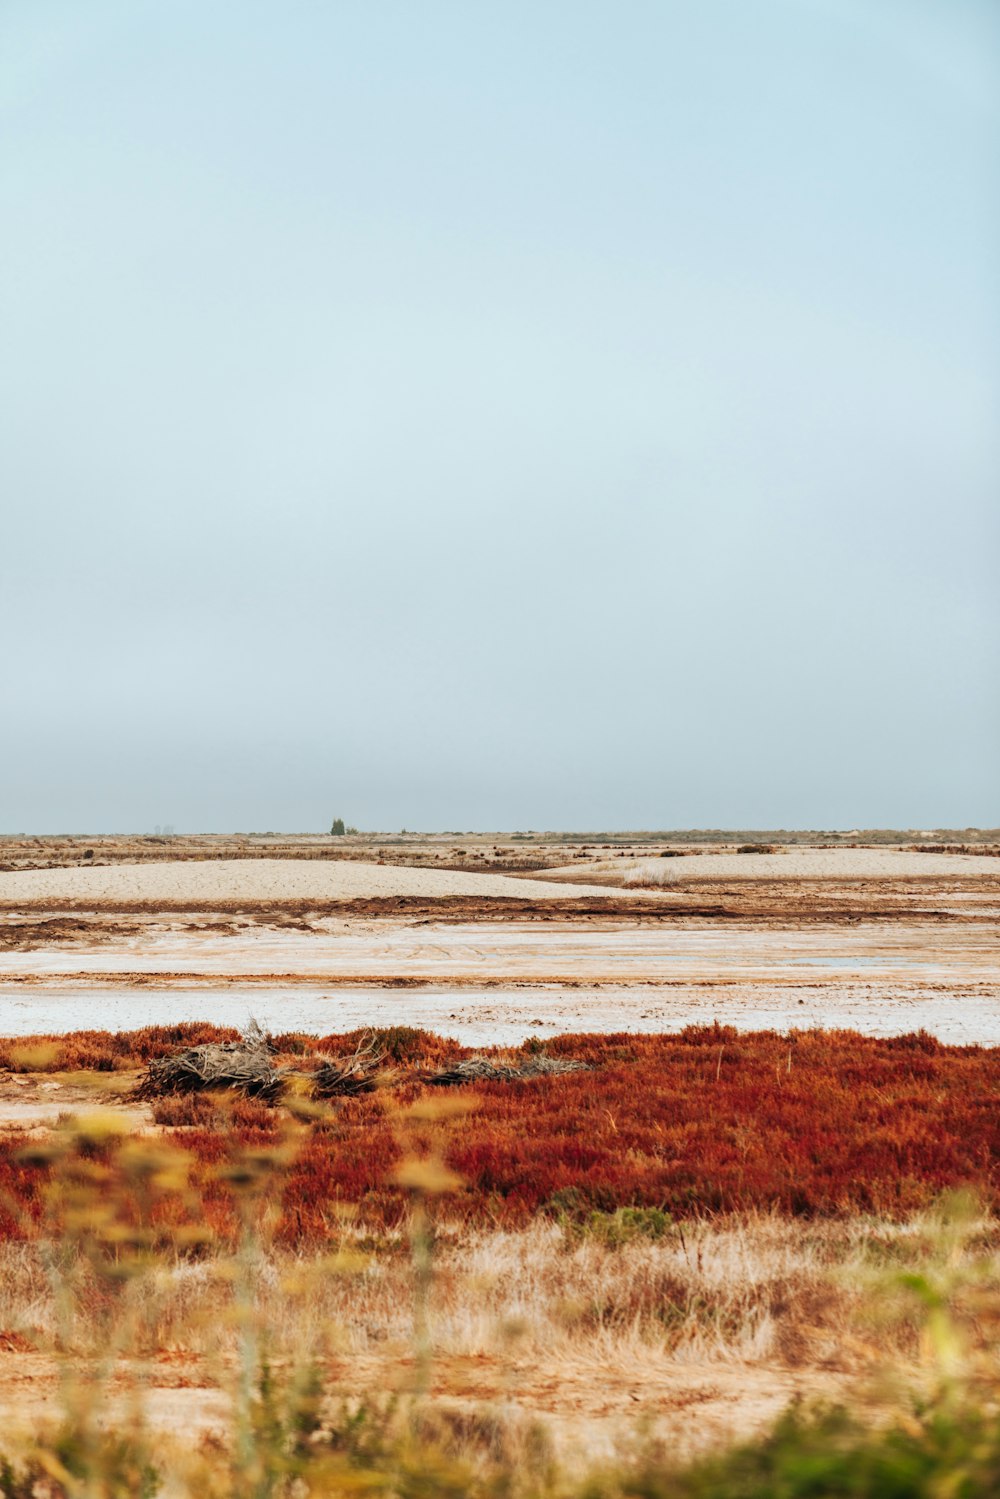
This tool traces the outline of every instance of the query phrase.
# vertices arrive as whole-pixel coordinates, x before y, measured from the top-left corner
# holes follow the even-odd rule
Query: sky
[[[0,26],[0,832],[326,830],[336,814],[365,830],[1000,825],[1000,175],[1000,9],[990,0],[517,0],[469,5],[468,0],[171,0],[2,0]]]

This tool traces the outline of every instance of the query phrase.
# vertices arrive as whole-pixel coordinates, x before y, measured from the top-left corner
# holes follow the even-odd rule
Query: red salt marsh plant
[[[451,1096],[475,1093],[475,1109],[440,1122],[439,1147],[445,1162],[466,1184],[449,1201],[448,1212],[459,1221],[517,1227],[540,1214],[576,1219],[625,1207],[657,1208],[677,1219],[762,1209],[812,1216],[860,1211],[900,1217],[928,1204],[942,1189],[971,1183],[992,1205],[1000,1178],[1000,1052],[985,1048],[943,1046],[927,1035],[875,1040],[847,1032],[748,1033],[708,1026],[670,1035],[586,1035],[558,1037],[544,1048],[549,1055],[585,1062],[589,1070],[514,1082],[477,1079],[473,1089],[449,1089]],[[428,1092],[425,1075],[468,1054],[455,1043],[410,1030],[391,1034],[397,1064],[391,1088],[333,1102],[303,1123],[276,1196],[279,1241],[303,1244],[324,1239],[343,1203],[356,1205],[371,1223],[398,1224],[406,1210],[406,1193],[392,1177],[399,1157],[398,1114]],[[156,1116],[185,1151],[211,1227],[223,1236],[236,1231],[230,1191],[217,1172],[243,1149],[270,1146],[289,1120],[288,1110],[242,1100],[216,1105],[156,1103]],[[34,1233],[46,1167],[17,1164],[15,1143],[0,1141],[0,1234],[19,1236]],[[159,1028],[114,1038],[117,1056],[135,1063],[200,1038],[228,1040],[230,1033],[200,1028]],[[358,1045],[358,1033],[346,1037],[276,1037],[276,1060],[309,1067],[312,1054],[347,1055]],[[76,1044],[72,1037],[60,1041],[62,1061]],[[529,1043],[514,1056],[527,1057],[538,1043]]]
[[[183,1049],[206,1044],[224,1044],[239,1041],[242,1032],[232,1027],[218,1027],[202,1021],[165,1026],[150,1026],[131,1031],[84,1030],[65,1034],[41,1034],[29,1037],[0,1039],[0,1070],[15,1073],[91,1071],[129,1071]],[[355,1051],[360,1043],[373,1039],[391,1062],[431,1064],[450,1061],[467,1053],[458,1043],[409,1026],[361,1029],[319,1037],[293,1031],[267,1037],[276,1055],[289,1058],[324,1054],[338,1057]]]
[[[168,1026],[154,1026],[126,1032],[95,1030],[78,1031],[62,1035],[40,1035],[22,1039],[0,1040],[0,1069],[16,1073],[92,1070],[104,1072],[130,1070],[181,1048],[209,1042],[236,1041],[240,1033],[234,1029],[195,1022]]]

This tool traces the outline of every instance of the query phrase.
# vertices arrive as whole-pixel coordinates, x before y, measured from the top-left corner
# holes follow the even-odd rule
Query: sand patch
[[[741,854],[734,852],[704,852],[668,857],[584,861],[547,870],[543,878],[554,881],[590,879],[629,886],[634,881],[649,881],[668,886],[695,880],[722,882],[737,880],[779,880],[784,881],[934,879],[1000,875],[1000,859],[992,855],[927,853],[896,848],[861,847],[857,848],[804,849],[788,847],[771,854]]]
[[[54,901],[72,901],[87,909],[123,902],[210,902],[329,901],[364,898],[395,897],[447,898],[457,896],[484,896],[490,898],[577,899],[583,893],[606,896],[605,886],[582,889],[580,885],[537,880],[528,885],[518,877],[339,860],[254,859],[234,860],[176,861],[90,868],[28,870],[0,873],[0,903],[17,906],[42,905]]]

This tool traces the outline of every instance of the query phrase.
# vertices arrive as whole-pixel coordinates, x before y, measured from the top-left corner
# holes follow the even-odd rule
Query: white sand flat
[[[606,887],[512,878],[508,876],[439,870],[342,860],[250,859],[242,860],[195,860],[85,868],[0,872],[0,903],[7,905],[38,905],[53,901],[72,901],[84,909],[120,902],[279,901],[300,900],[332,901],[381,897],[509,897],[532,900],[578,898],[582,895],[613,896],[615,891]]]
[[[739,879],[770,879],[793,880],[824,879],[868,879],[885,880],[922,877],[989,876],[1000,878],[1000,858],[988,855],[926,853],[895,848],[861,848],[801,849],[792,848],[773,854],[701,853],[672,858],[641,859],[625,871],[625,878],[638,876],[668,883],[698,879],[726,880]],[[551,870],[552,877],[558,880],[561,870]]]

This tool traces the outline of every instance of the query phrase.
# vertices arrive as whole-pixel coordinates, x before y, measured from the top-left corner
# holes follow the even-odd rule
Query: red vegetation
[[[449,1091],[446,1098],[475,1097],[471,1112],[422,1123],[406,1113],[415,1097],[442,1099],[417,1081],[417,1069],[466,1054],[456,1043],[402,1029],[382,1038],[403,1080],[382,1091],[334,1103],[326,1117],[303,1128],[287,1161],[277,1155],[291,1145],[285,1111],[245,1100],[218,1110],[203,1104],[159,1115],[173,1129],[170,1139],[190,1153],[206,1222],[226,1238],[235,1229],[234,1166],[248,1159],[269,1176],[268,1201],[280,1205],[279,1236],[290,1243],[324,1238],[337,1220],[337,1204],[357,1204],[364,1222],[389,1224],[406,1212],[406,1196],[391,1180],[393,1166],[404,1153],[438,1149],[466,1183],[441,1209],[454,1218],[515,1225],[541,1210],[572,1213],[635,1204],[661,1206],[677,1216],[767,1208],[808,1215],[861,1211],[900,1215],[922,1206],[949,1185],[973,1184],[993,1203],[1000,1185],[1000,1049],[945,1047],[924,1034],[880,1040],[845,1032],[748,1033],[701,1027],[672,1035],[565,1036],[547,1045],[548,1053],[586,1060],[594,1070],[515,1083],[488,1082]],[[13,1197],[21,1213],[0,1212],[0,1234],[31,1233],[47,1168],[16,1164],[16,1144],[0,1146],[0,1202]],[[63,1056],[96,1044],[134,1062],[193,1040],[226,1037],[205,1027],[185,1027],[111,1038],[65,1038]],[[282,1037],[287,1053],[350,1051],[357,1035],[325,1038]]]
[[[0,1040],[0,1069],[16,1072],[65,1072],[82,1070],[109,1071],[129,1070],[154,1059],[203,1042],[237,1040],[239,1032],[230,1028],[221,1028],[205,1023],[185,1023],[172,1026],[147,1027],[130,1032],[80,1031],[57,1035],[38,1035],[26,1038]]]
[[[128,1032],[89,1030],[62,1034],[0,1039],[0,1071],[15,1072],[127,1071],[183,1049],[205,1043],[237,1041],[240,1033],[236,1029],[216,1026],[206,1022],[192,1022],[166,1026],[151,1026]],[[433,1065],[467,1054],[458,1043],[405,1025],[376,1030],[379,1048],[391,1062]],[[290,1031],[272,1038],[276,1054],[287,1059],[315,1053],[334,1056],[350,1054],[362,1038],[373,1035],[371,1030],[364,1029],[320,1037]]]

